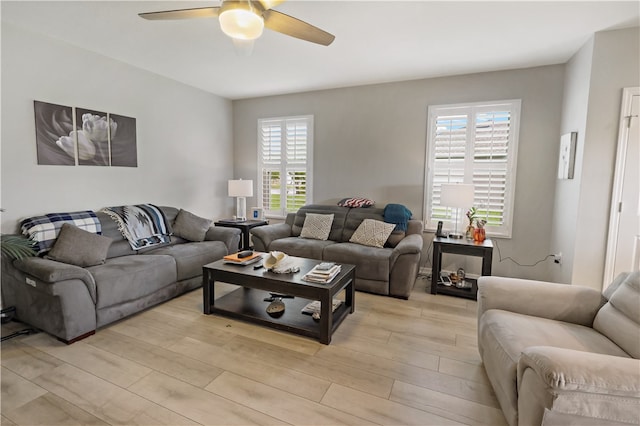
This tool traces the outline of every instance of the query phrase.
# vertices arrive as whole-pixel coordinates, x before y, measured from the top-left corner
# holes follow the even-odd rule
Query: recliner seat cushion
[[[174,258],[177,266],[177,280],[180,281],[196,277],[202,275],[202,266],[220,259],[227,254],[227,249],[224,243],[220,241],[204,241],[202,242],[194,242],[186,244],[178,244],[169,246],[165,246],[146,253],[148,255],[167,255]]]
[[[517,417],[517,409],[518,405],[516,388],[517,372],[517,363],[523,350],[531,346],[549,346],[605,354],[622,357],[629,357],[626,353],[610,340],[592,328],[574,324],[494,309],[484,313],[479,323],[479,338],[483,343],[483,358],[486,369],[497,397],[510,424],[515,424],[513,420]]]
[[[352,264],[356,266],[356,277],[369,280],[384,281],[389,281],[390,270],[389,266],[392,249],[388,248],[381,248],[365,246],[353,243],[341,243],[328,246],[324,249],[323,260],[341,263]]]
[[[173,257],[164,255],[137,255],[108,259],[105,264],[86,268],[93,276],[96,284],[97,301],[96,305],[98,309],[133,300],[150,294],[177,281],[176,263]]]
[[[329,240],[316,240],[297,237],[288,237],[286,238],[278,239],[272,242],[269,247],[269,251],[281,251],[291,256],[304,257],[313,259],[322,260],[325,248],[337,244],[333,241]]]

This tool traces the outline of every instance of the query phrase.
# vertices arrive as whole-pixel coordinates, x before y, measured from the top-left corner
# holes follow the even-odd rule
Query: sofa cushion
[[[640,272],[634,272],[626,277],[614,290],[610,297],[609,302],[604,305],[598,312],[594,320],[593,328],[598,331],[610,339],[635,358],[640,358],[640,335],[638,331],[640,328],[640,300]]]
[[[196,277],[202,275],[202,266],[220,259],[227,254],[227,249],[225,244],[220,241],[205,241],[201,242],[195,242],[166,246],[144,253],[150,255],[168,255],[174,258],[177,266],[177,280],[180,281]]]
[[[181,209],[177,215],[175,221],[172,226],[173,234],[186,240],[197,242],[203,241],[208,230],[212,222],[212,220],[200,217],[188,211]]]
[[[345,242],[349,242],[349,241],[353,234],[358,228],[364,219],[372,219],[384,222],[383,209],[371,207],[372,208],[360,209],[350,209],[345,221],[342,234],[336,241]]]
[[[300,237],[305,238],[321,240],[327,240],[329,236],[334,217],[334,214],[325,214],[307,213],[304,222],[300,235]]]
[[[146,296],[168,285],[177,281],[176,263],[173,257],[164,255],[135,255],[109,259],[102,265],[88,267],[87,269],[93,276],[96,284],[97,294],[97,301],[96,305],[98,309],[134,300],[141,297]]]
[[[365,219],[356,230],[349,241],[355,243],[367,246],[382,248],[395,228],[395,224],[382,222],[372,219]]]
[[[293,217],[293,222],[291,226],[291,236],[300,236],[304,223],[305,218],[307,213],[326,214],[333,214],[334,218],[328,240],[335,241],[341,241],[341,237],[343,232],[344,223],[348,213],[351,209],[344,207],[325,205],[308,205],[299,209]]]
[[[82,267],[92,266],[104,263],[110,246],[113,239],[104,236],[89,232],[68,223],[64,223],[61,228],[57,239],[53,246],[46,256],[49,259]]]
[[[519,314],[496,309],[491,309],[484,313],[479,324],[479,338],[483,343],[483,361],[494,390],[504,412],[510,424],[515,424],[513,420],[517,418],[517,364],[521,354],[527,347],[536,346],[549,346],[623,357],[629,356],[610,340],[590,327],[542,318]]]
[[[118,227],[118,223],[113,220],[110,216],[103,212],[96,212],[96,215],[100,222],[103,236],[108,237],[112,239],[112,243],[109,248],[107,255],[107,259],[110,258],[129,255],[135,255],[136,251],[132,249],[128,241],[123,236]]]
[[[337,244],[333,241],[329,240],[319,240],[307,239],[296,237],[288,237],[275,240],[270,244],[269,249],[271,251],[281,251],[289,255],[294,256],[322,260],[325,248]]]
[[[323,260],[336,262],[337,263],[352,264],[356,266],[356,277],[366,279],[380,281],[389,281],[390,273],[390,260],[392,249],[388,248],[381,248],[365,246],[353,243],[341,243],[328,246],[324,249]]]
[[[393,248],[397,246],[406,236],[406,232],[402,231],[393,231],[387,240],[385,244],[385,247],[389,247]]]

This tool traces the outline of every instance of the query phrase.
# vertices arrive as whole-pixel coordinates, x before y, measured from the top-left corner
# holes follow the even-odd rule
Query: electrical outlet
[[[561,252],[557,254],[554,254],[554,263],[557,264],[562,264],[562,254]]]

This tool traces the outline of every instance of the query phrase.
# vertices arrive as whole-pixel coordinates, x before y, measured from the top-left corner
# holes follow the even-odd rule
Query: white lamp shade
[[[474,202],[474,185],[470,184],[441,184],[440,205],[445,207],[464,208],[469,208],[473,206]]]
[[[238,180],[228,180],[228,196],[233,197],[253,197],[253,180],[244,180],[240,179]]]

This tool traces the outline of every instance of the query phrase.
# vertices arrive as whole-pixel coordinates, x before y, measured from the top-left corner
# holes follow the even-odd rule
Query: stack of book
[[[239,257],[239,253],[230,254],[223,257],[224,262],[230,264],[243,265],[247,265],[258,262],[262,260],[262,255],[265,253],[258,252],[254,252],[250,255],[246,257]]]
[[[310,271],[304,275],[303,280],[308,282],[319,283],[329,283],[340,273],[341,269],[341,265],[336,264],[332,262],[324,262],[317,265]]]
[[[312,301],[302,308],[301,313],[314,316],[315,319],[320,318],[321,305],[320,301]],[[332,313],[342,304],[342,301],[338,299],[333,299],[332,304]]]

